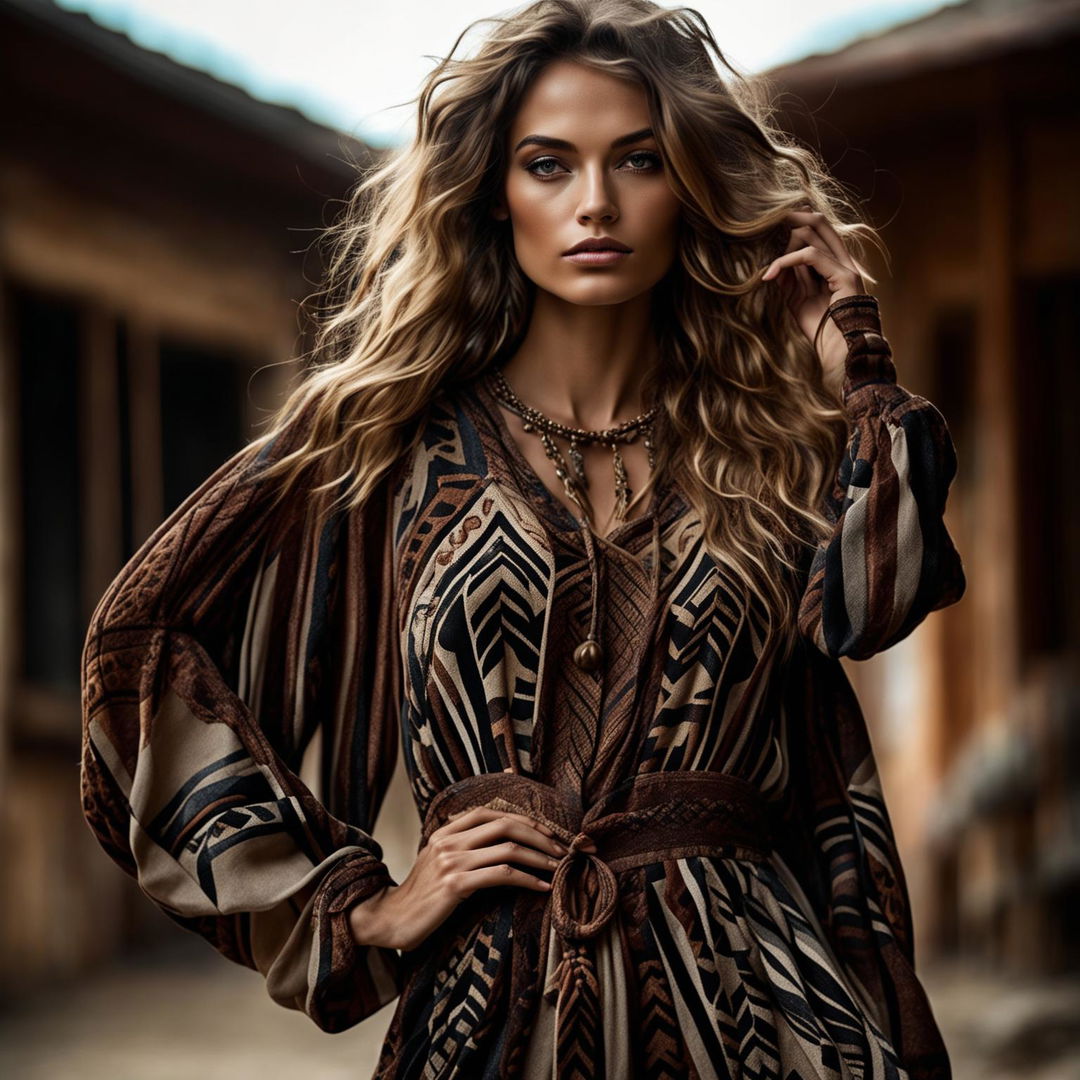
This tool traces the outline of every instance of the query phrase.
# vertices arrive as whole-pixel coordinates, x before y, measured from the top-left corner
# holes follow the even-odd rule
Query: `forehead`
[[[534,133],[573,139],[572,131],[584,136],[604,137],[610,132],[620,134],[635,127],[649,126],[648,96],[642,86],[573,61],[558,60],[550,63],[537,75],[524,95],[511,125],[510,136],[512,144],[525,134]]]

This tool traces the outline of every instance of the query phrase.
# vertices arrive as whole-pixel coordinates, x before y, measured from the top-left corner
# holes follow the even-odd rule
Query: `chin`
[[[565,302],[585,306],[603,306],[616,305],[631,300],[650,287],[649,283],[618,281],[611,277],[606,280],[600,280],[597,274],[597,280],[568,283],[562,282],[545,285],[541,282],[539,286]]]

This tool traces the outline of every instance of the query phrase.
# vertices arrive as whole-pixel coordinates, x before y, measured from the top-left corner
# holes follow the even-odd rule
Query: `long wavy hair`
[[[677,259],[652,294],[653,327],[662,357],[642,391],[659,408],[655,477],[674,476],[703,524],[703,542],[725,576],[765,613],[770,629],[791,630],[798,612],[790,578],[803,554],[833,528],[824,509],[848,431],[839,399],[823,385],[820,361],[779,291],[759,281],[766,264],[786,250],[789,210],[809,208],[824,213],[858,259],[867,240],[884,247],[815,154],[772,124],[774,91],[765,77],[741,75],[725,58],[702,15],[692,8],[664,9],[648,0],[538,0],[512,13],[469,23],[418,93],[415,137],[362,172],[338,219],[322,236],[328,256],[310,364],[251,448],[260,449],[301,409],[313,417],[306,441],[271,464],[266,475],[280,477],[279,500],[313,465],[319,468],[310,492],[337,492],[334,508],[357,507],[420,436],[429,404],[442,388],[470,380],[513,352],[527,330],[535,288],[515,260],[510,223],[496,221],[490,212],[506,178],[508,128],[531,81],[554,59],[570,59],[643,86],[669,182],[683,204]],[[482,23],[490,29],[472,56],[455,56],[467,34]]]

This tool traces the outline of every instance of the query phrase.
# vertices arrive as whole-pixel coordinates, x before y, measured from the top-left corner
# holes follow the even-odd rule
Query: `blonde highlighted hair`
[[[470,380],[513,351],[527,328],[534,288],[515,261],[510,224],[490,215],[507,170],[507,133],[530,81],[553,59],[571,59],[644,86],[668,181],[683,203],[677,261],[653,292],[653,325],[662,358],[643,389],[660,407],[656,476],[674,476],[703,522],[703,541],[725,575],[789,637],[796,615],[790,581],[798,553],[827,535],[832,525],[822,512],[847,435],[841,404],[822,382],[820,362],[778,289],[760,281],[760,272],[787,247],[789,210],[808,208],[823,213],[858,259],[865,240],[884,250],[876,231],[863,221],[815,154],[773,125],[773,92],[766,78],[742,76],[725,58],[702,15],[691,8],[664,9],[648,0],[538,0],[514,13],[471,23],[427,78],[418,96],[416,135],[362,175],[337,222],[326,232],[328,267],[311,363],[252,448],[271,441],[299,409],[314,418],[306,442],[273,463],[265,475],[281,478],[279,498],[316,466],[315,494],[338,490],[335,507],[357,507],[418,437],[430,402],[444,387]],[[455,56],[467,34],[483,23],[489,30],[472,56]]]

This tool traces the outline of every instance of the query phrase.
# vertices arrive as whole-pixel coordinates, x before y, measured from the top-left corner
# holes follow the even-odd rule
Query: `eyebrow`
[[[572,143],[566,140],[535,134],[524,136],[514,148],[514,154],[525,145],[532,144],[551,149],[572,150],[576,149]],[[616,148],[654,136],[652,127],[647,127],[619,137],[611,142],[611,148]]]

